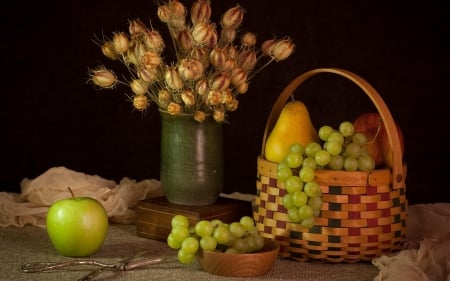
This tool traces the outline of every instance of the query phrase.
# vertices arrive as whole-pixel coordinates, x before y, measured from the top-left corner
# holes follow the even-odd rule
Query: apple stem
[[[75,196],[71,188],[69,187],[67,187],[72,196],[72,198],[75,198]]]
[[[382,121],[380,117],[379,120],[379,121],[378,125],[377,130],[374,136],[371,140],[366,143],[366,145],[369,144],[373,143],[375,141],[381,130],[382,125]]]

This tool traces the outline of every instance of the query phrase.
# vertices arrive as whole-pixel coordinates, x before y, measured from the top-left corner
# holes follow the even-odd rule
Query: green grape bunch
[[[287,214],[290,222],[298,223],[307,228],[314,226],[316,218],[320,215],[320,211],[323,205],[322,192],[319,184],[315,180],[315,171],[319,169],[341,170],[348,171],[369,171],[375,169],[375,161],[368,153],[365,146],[368,142],[367,137],[362,133],[355,133],[354,127],[352,123],[348,121],[344,121],[339,124],[338,130],[328,125],[320,127],[318,134],[322,143],[312,142],[303,147],[301,144],[297,143],[292,144],[288,153],[283,160],[278,164],[277,171],[277,179],[283,183],[287,193],[282,197],[282,204],[287,210]]]
[[[188,264],[192,263],[200,249],[208,251],[218,251],[226,253],[233,253],[237,254],[254,252],[262,249],[264,245],[264,238],[255,227],[255,223],[252,217],[248,216],[244,216],[238,221],[230,223],[225,223],[218,219],[208,220],[200,220],[194,225],[190,225],[186,216],[178,214],[172,217],[171,222],[171,231],[167,238],[167,243],[170,248],[178,250],[177,255],[178,260],[183,264]]]

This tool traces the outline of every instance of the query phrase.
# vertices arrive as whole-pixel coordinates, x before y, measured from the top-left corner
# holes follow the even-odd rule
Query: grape
[[[217,228],[216,227],[223,224],[223,222],[219,219],[214,219],[210,221],[212,222],[211,223],[213,227],[213,228]]]
[[[232,246],[232,248],[236,249],[238,252],[243,253],[249,252],[249,246],[246,239],[242,238],[240,238],[235,240]]]
[[[325,150],[321,150],[317,152],[316,153],[314,158],[316,162],[319,166],[324,166],[328,164],[329,162],[331,157],[329,152]]]
[[[322,209],[323,201],[321,197],[313,197],[308,200],[308,205],[311,206],[314,211],[320,211],[321,207]]]
[[[183,215],[176,215],[172,217],[171,222],[171,227],[180,226],[188,228],[189,226],[189,222],[187,217]]]
[[[207,220],[199,220],[201,221],[197,222],[194,229],[195,233],[201,237],[206,236],[211,236],[213,232],[214,228],[211,222]]]
[[[170,232],[167,238],[167,243],[171,249],[178,249],[177,256],[179,261],[184,264],[188,264],[193,261],[199,249],[210,251],[218,250],[229,253],[239,253],[252,252],[261,249],[264,245],[264,239],[255,226],[255,222],[251,216],[244,216],[238,221],[229,223],[225,223],[218,219],[214,219],[210,221],[206,220],[200,220],[194,225],[186,225],[183,223],[179,224],[175,223]],[[182,215],[177,215],[174,221],[179,222],[184,220]],[[188,231],[191,227],[191,232]]]
[[[348,137],[353,135],[354,133],[354,127],[352,123],[348,121],[343,121],[345,122],[341,122],[339,126],[339,131],[344,137]]]
[[[369,157],[366,146],[368,140],[364,133],[355,133],[354,125],[348,121],[342,121],[337,130],[327,125],[320,127],[318,135],[321,142],[313,142],[309,143],[304,147],[299,144],[293,144],[283,160],[277,167],[277,179],[283,183],[287,193],[282,198],[282,205],[286,208],[289,221],[295,223],[300,223],[303,227],[311,228],[315,223],[315,217],[319,216],[323,204],[322,195],[322,191],[319,184],[315,181],[317,168],[324,169],[354,171],[358,170],[365,171],[371,170],[375,168],[373,159]]]
[[[254,239],[256,247],[255,250],[259,250],[263,248],[264,246],[264,238],[263,236],[258,234],[259,235],[252,235],[252,239]]]
[[[300,207],[299,206],[298,212],[300,219],[303,220],[310,219],[308,218],[314,217],[314,211],[311,206],[307,205],[305,205]]]
[[[181,243],[182,241],[177,240],[172,233],[170,233],[167,238],[167,243],[170,248],[175,249],[180,249],[181,247]]]
[[[229,226],[230,233],[231,232],[234,236],[234,237],[239,238],[243,237],[246,233],[247,231],[243,225],[239,222],[232,222]]]
[[[300,207],[306,205],[308,201],[308,197],[306,193],[301,191],[297,191],[292,194],[292,203],[293,203],[295,207]]]
[[[171,233],[174,239],[177,241],[181,242],[189,236],[189,230],[187,227],[178,225],[174,227],[172,227]]]
[[[226,249],[224,253],[231,254],[241,254],[241,252],[236,249],[232,247],[230,247]]]
[[[304,152],[304,148],[301,144],[297,143],[293,144],[290,148],[290,152],[303,154]]]
[[[356,157],[354,157],[350,156],[350,157],[345,158],[344,163],[344,169],[347,171],[356,171],[358,168],[358,161]]]
[[[307,157],[303,159],[302,167],[308,167],[314,170],[316,169],[317,165],[313,157]]]
[[[318,132],[319,138],[323,141],[327,141],[330,134],[334,131],[332,127],[327,125],[325,125],[321,127]]]
[[[302,167],[300,170],[299,175],[300,179],[304,182],[309,182],[315,179],[315,174],[314,169],[313,169],[309,167]]]
[[[232,234],[230,231],[228,227],[227,227],[222,224],[222,225],[217,226],[213,233],[213,236],[216,240],[218,244],[226,245],[230,244],[229,243],[232,239]]]
[[[195,254],[199,248],[199,241],[194,237],[190,236],[183,240],[183,241],[181,244],[181,250],[185,252],[186,253],[191,253]]]
[[[304,187],[304,191],[307,196],[310,197],[320,197],[322,194],[320,186],[317,182],[313,181],[309,182],[307,182]]]
[[[286,192],[292,193],[296,191],[301,191],[303,188],[303,180],[302,182],[299,176],[296,176],[294,175],[287,178],[284,183],[285,189],[288,191]]]
[[[348,156],[357,158],[359,155],[361,150],[361,146],[355,143],[351,143],[346,146],[345,151],[348,155]]]
[[[290,221],[296,223],[300,222],[301,220],[299,213],[297,208],[291,208],[287,210],[287,214]]]
[[[352,138],[352,142],[360,145],[364,145],[366,144],[368,140],[367,141],[367,136],[365,134],[361,133],[355,133]]]
[[[358,158],[358,169],[362,171],[369,171],[374,169],[375,167],[375,162],[373,158],[371,156],[367,155],[363,155]]]
[[[341,133],[337,131],[333,131],[329,136],[327,140],[328,141],[335,141],[341,144],[345,143],[344,142],[344,137]]]
[[[243,216],[240,220],[239,222],[242,224],[247,231],[253,231],[251,230],[255,229],[255,223],[252,217],[248,216]]]
[[[195,253],[188,253],[180,249],[179,251],[178,249],[178,254],[177,256],[179,261],[183,264],[188,264],[192,263],[195,257]]]
[[[301,153],[297,152],[290,152],[287,156],[285,160],[287,164],[290,168],[297,168],[301,165],[303,161],[303,157]]]
[[[287,209],[294,208],[295,206],[292,200],[292,197],[293,193],[286,193],[282,198],[282,205]]]
[[[201,236],[200,243],[199,241],[200,246],[203,250],[207,250],[211,251],[215,250],[217,246],[217,242],[216,239],[211,236],[203,236],[202,238]]]
[[[305,152],[306,156],[315,158],[314,157],[316,153],[317,152],[323,149],[322,148],[319,143],[311,142],[313,143],[309,143],[305,148]]]
[[[328,164],[329,168],[333,170],[342,170],[344,165],[344,158],[340,155],[332,155]]]
[[[342,144],[335,140],[331,140],[333,141],[328,141],[324,143],[324,148],[332,155],[339,155],[342,151]]]
[[[277,179],[281,180],[279,181],[284,181],[290,176],[292,176],[292,172],[291,168],[287,167],[279,167],[277,170]]]
[[[301,221],[301,225],[306,228],[310,228],[314,226],[315,222],[315,218],[314,217],[310,217],[310,218],[305,219]]]

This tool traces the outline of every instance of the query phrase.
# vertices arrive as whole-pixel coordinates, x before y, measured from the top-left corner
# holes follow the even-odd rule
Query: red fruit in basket
[[[367,136],[368,142],[366,148],[369,154],[375,161],[376,166],[381,166],[392,167],[392,151],[390,146],[388,137],[387,132],[381,118],[380,114],[376,112],[367,112],[359,115],[353,122],[354,126],[355,132],[363,133]],[[400,127],[395,123],[399,137],[402,154],[403,157],[404,149],[404,140],[403,133]]]

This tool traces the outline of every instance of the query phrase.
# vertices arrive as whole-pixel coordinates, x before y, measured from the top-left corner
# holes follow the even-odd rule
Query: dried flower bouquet
[[[128,84],[133,94],[129,96],[135,109],[145,111],[153,102],[162,110],[174,115],[185,113],[192,114],[196,120],[201,122],[210,114],[218,122],[225,122],[227,112],[235,111],[239,105],[238,96],[247,93],[249,82],[251,78],[271,63],[285,60],[294,52],[295,45],[290,38],[274,39],[265,40],[257,50],[256,45],[255,33],[247,32],[238,35],[245,11],[241,6],[237,5],[227,10],[222,16],[220,22],[220,30],[211,20],[211,4],[209,0],[198,0],[193,3],[189,14],[183,4],[177,0],[171,0],[159,5],[157,13],[159,19],[167,25],[177,61],[166,63],[164,59],[166,44],[158,31],[147,27],[140,19],[130,20],[128,32],[115,32],[111,38],[105,37],[97,42],[105,56],[110,59],[120,61],[128,68],[130,76],[127,82],[121,81],[114,72],[103,65],[89,71],[89,81],[103,89],[112,89],[119,83]]]

